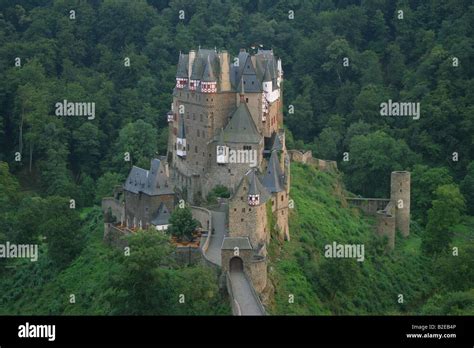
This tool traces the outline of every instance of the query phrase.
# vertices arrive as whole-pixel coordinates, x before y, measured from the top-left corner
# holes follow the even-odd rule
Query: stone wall
[[[166,204],[169,210],[173,210],[175,197],[174,194],[150,196],[142,193],[136,194],[125,190],[125,224],[128,218],[128,226],[133,226],[135,217],[135,226],[139,227],[140,220],[142,223],[143,228],[147,228],[152,219],[156,216],[159,207],[162,202]]]
[[[386,209],[378,211],[376,214],[376,231],[377,235],[382,236],[388,237],[387,246],[389,250],[393,250],[395,245],[395,217],[392,213],[393,211],[393,207],[392,203],[389,203],[386,208]]]
[[[102,199],[101,208],[102,208],[102,212],[105,213],[110,209],[111,213],[115,217],[115,221],[120,222],[120,218],[124,213],[124,203],[118,200],[113,197],[106,197]]]
[[[312,152],[309,150],[304,152],[297,150],[287,150],[291,161],[307,164],[313,165],[318,169],[322,171],[337,171],[337,161],[319,159],[312,156]]]
[[[346,198],[346,199],[350,206],[356,207],[360,209],[365,213],[369,215],[376,215],[379,210],[384,210],[387,205],[390,201],[390,199],[378,198]]]
[[[131,234],[131,232],[127,232],[127,230],[120,229],[112,224],[110,223],[105,223],[104,226],[104,235],[103,240],[106,244],[122,249],[128,246],[128,241],[124,238],[127,236]]]

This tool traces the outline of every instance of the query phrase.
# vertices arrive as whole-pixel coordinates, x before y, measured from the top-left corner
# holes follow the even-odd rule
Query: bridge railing
[[[252,293],[256,301],[260,311],[261,311],[262,315],[266,315],[266,312],[264,307],[257,292],[256,291],[251,280],[249,278],[246,272],[244,270],[244,276],[246,279],[250,287]]]
[[[233,315],[241,316],[242,314],[240,307],[240,306],[234,297],[233,293],[232,286],[230,278],[230,274],[228,270],[226,273],[226,284],[229,295],[230,296],[231,304]]]
[[[207,235],[203,244],[201,247],[202,253],[204,258],[206,262],[212,266],[216,265],[208,258],[206,254],[209,247],[210,242],[212,235],[213,228],[212,219],[212,215],[211,211],[203,207],[191,206],[191,209],[193,213],[193,217],[200,221],[201,225],[205,226],[204,221],[204,219],[202,219],[203,214],[207,215],[208,227]]]

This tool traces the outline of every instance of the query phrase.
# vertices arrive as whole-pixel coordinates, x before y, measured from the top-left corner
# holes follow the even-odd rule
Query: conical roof
[[[270,159],[264,176],[262,180],[264,186],[272,193],[276,192],[280,192],[284,190],[284,186],[282,182],[283,180],[283,175],[281,171],[279,160],[277,153],[277,151],[272,151]]]
[[[183,55],[185,54],[180,53],[178,64],[178,66],[176,76],[178,78],[187,78],[188,76],[188,55]]]
[[[207,58],[206,67],[205,65],[202,81],[205,82],[215,82],[217,81],[215,77],[212,65],[210,60],[210,56],[208,54]]]

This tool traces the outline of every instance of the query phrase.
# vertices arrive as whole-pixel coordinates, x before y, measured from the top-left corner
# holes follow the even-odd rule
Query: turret
[[[395,207],[395,224],[397,229],[401,232],[404,237],[408,237],[410,230],[410,172],[406,171],[395,171],[391,173],[391,200]]]

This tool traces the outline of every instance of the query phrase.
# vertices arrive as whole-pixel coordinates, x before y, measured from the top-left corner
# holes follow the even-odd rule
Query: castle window
[[[242,200],[243,202],[244,198],[243,196],[239,197],[241,198],[241,202]]]
[[[209,101],[208,97],[207,99],[206,97],[206,101]]]
[[[402,192],[402,189],[400,189],[400,192]]]
[[[197,137],[201,136],[200,135],[199,129],[197,129]]]
[[[242,208],[242,213],[245,213],[245,208]]]
[[[249,101],[248,97],[247,99],[246,97],[246,103],[250,102]]]
[[[196,145],[195,147],[195,153],[199,152],[198,151],[198,147]]]
[[[283,194],[281,197],[281,201],[285,200],[284,199]]]
[[[237,210],[237,208],[234,208],[234,212],[238,211]]]
[[[189,113],[187,113],[187,119],[189,119]]]
[[[251,208],[248,209],[250,213],[251,209]]]
[[[204,115],[200,114],[200,121],[203,122],[203,116]]]
[[[213,102],[213,98],[211,98],[211,102]]]
[[[243,190],[246,191],[246,187],[244,185]]]
[[[245,221],[243,220],[245,219],[241,218],[241,222]]]
[[[197,119],[196,118],[194,112],[193,115],[193,120]]]
[[[187,143],[187,151],[189,151],[190,147],[189,143],[188,145]]]

